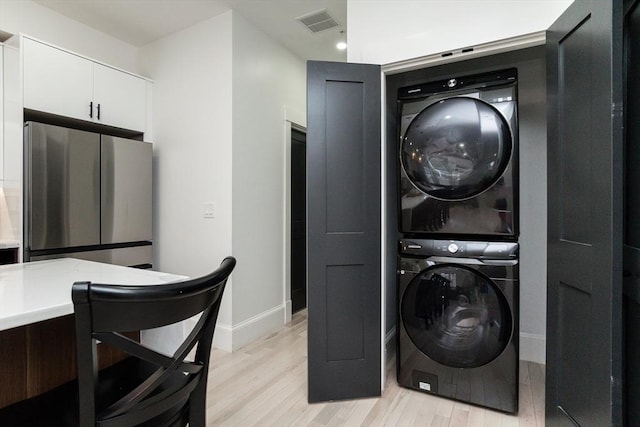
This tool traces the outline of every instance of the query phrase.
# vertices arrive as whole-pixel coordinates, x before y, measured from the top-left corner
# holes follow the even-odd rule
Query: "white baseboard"
[[[285,304],[266,311],[244,321],[232,326],[221,323],[217,323],[213,343],[214,347],[222,349],[226,351],[234,351],[255,340],[271,332],[277,331],[284,326],[285,314]]]
[[[232,349],[232,326],[218,322],[217,321],[216,327],[214,332],[213,343],[213,347],[221,349],[231,353]]]
[[[292,302],[290,299],[285,301],[284,306],[284,314],[285,318],[284,320],[285,324],[287,324],[291,322],[292,316]]]
[[[395,342],[396,334],[396,325],[391,330],[386,333],[385,338],[385,353],[386,351],[385,366],[391,358],[395,356],[396,348],[396,340]]]
[[[395,369],[388,370],[390,368],[389,364],[393,362],[395,358],[396,354],[396,325],[391,330],[386,333],[385,338],[384,352],[382,370],[382,389],[386,388],[386,383],[387,379],[386,376],[390,371],[392,376],[395,376]]]
[[[520,333],[520,341],[519,345],[520,353],[520,359],[546,365],[546,339],[545,335],[532,334],[528,333]]]

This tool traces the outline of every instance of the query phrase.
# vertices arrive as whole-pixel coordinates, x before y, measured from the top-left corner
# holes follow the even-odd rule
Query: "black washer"
[[[397,364],[398,382],[401,386],[510,413],[517,413],[518,403],[519,324],[518,316],[519,284],[518,275],[518,244],[511,242],[488,242],[447,240],[405,239],[400,240],[398,275],[398,331]]]
[[[502,353],[509,343],[513,327],[513,322],[508,303],[503,293],[498,286],[480,272],[463,265],[443,264],[428,268],[420,273],[408,284],[402,295],[401,308],[402,324],[415,346],[428,357],[443,365],[460,368],[474,368],[482,366],[494,360]]]

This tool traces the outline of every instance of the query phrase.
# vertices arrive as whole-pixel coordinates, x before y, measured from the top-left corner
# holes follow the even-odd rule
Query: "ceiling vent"
[[[321,10],[296,18],[296,19],[309,29],[311,32],[315,33],[335,27],[339,25],[328,13],[326,10]]]

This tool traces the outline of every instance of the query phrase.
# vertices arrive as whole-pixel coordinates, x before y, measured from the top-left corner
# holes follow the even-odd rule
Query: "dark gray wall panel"
[[[579,422],[584,422],[587,416],[590,398],[590,387],[589,364],[584,363],[585,352],[589,352],[590,331],[584,327],[586,320],[591,318],[590,301],[590,294],[578,290],[574,287],[561,282],[559,287],[557,319],[557,329],[551,333],[557,334],[557,341],[564,343],[557,355],[557,363],[561,372],[574,379],[570,382],[562,382],[558,390],[558,402],[564,408]]]
[[[327,110],[326,124],[327,159],[326,168],[327,190],[327,232],[352,232],[361,231],[361,226],[365,180],[363,164],[363,148],[364,98],[363,94],[364,84],[357,82],[328,81],[326,89],[326,103],[333,107]]]
[[[573,242],[563,240],[557,243],[559,251],[563,251],[563,263],[575,268],[570,268],[560,269],[556,274],[558,282],[567,285],[572,286],[577,289],[588,294],[592,294],[593,280],[593,275],[591,269],[586,267],[592,264],[593,249],[592,245],[584,244],[577,244]]]
[[[326,300],[327,314],[326,318],[327,342],[327,361],[364,359],[364,352],[365,330],[364,325],[365,317],[363,301],[363,293],[367,290],[363,281],[363,265],[354,265],[350,266],[327,266],[327,285]]]
[[[626,199],[625,208],[626,212],[625,235],[626,244],[640,249],[640,166],[640,119],[640,80],[638,76],[640,72],[640,26],[640,2],[633,1],[628,14],[626,30],[627,30],[626,58],[627,62],[626,95],[625,105],[626,117],[625,125],[627,134],[625,158],[626,168],[626,190],[625,195]]]
[[[591,192],[590,187],[592,161],[590,148],[592,135],[591,128],[592,121],[589,96],[592,83],[589,73],[583,72],[592,68],[590,51],[591,39],[591,20],[587,18],[560,42],[558,64],[559,80],[565,88],[564,95],[559,98],[561,116],[559,118],[562,163],[561,176],[562,195],[561,204],[561,237],[570,241],[588,243],[590,226],[590,208]]]
[[[632,298],[625,296],[624,301],[625,333],[625,382],[624,386],[625,390],[625,416],[628,426],[639,425],[640,421],[640,304]]]

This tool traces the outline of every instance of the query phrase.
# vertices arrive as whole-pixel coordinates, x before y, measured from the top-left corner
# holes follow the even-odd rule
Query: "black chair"
[[[0,425],[32,426],[37,425],[58,426],[183,426],[188,423],[190,427],[205,426],[206,391],[208,370],[214,329],[225,284],[236,263],[234,257],[226,257],[215,272],[199,278],[171,284],[146,286],[133,286],[98,284],[87,282],[73,283],[72,295],[75,313],[78,380],[63,385],[45,394],[11,406],[0,411]],[[169,325],[192,317],[202,313],[190,334],[170,357],[146,347],[122,334]],[[97,340],[105,344],[118,348],[132,356],[98,373],[97,364]],[[194,361],[184,360],[195,347]]]

